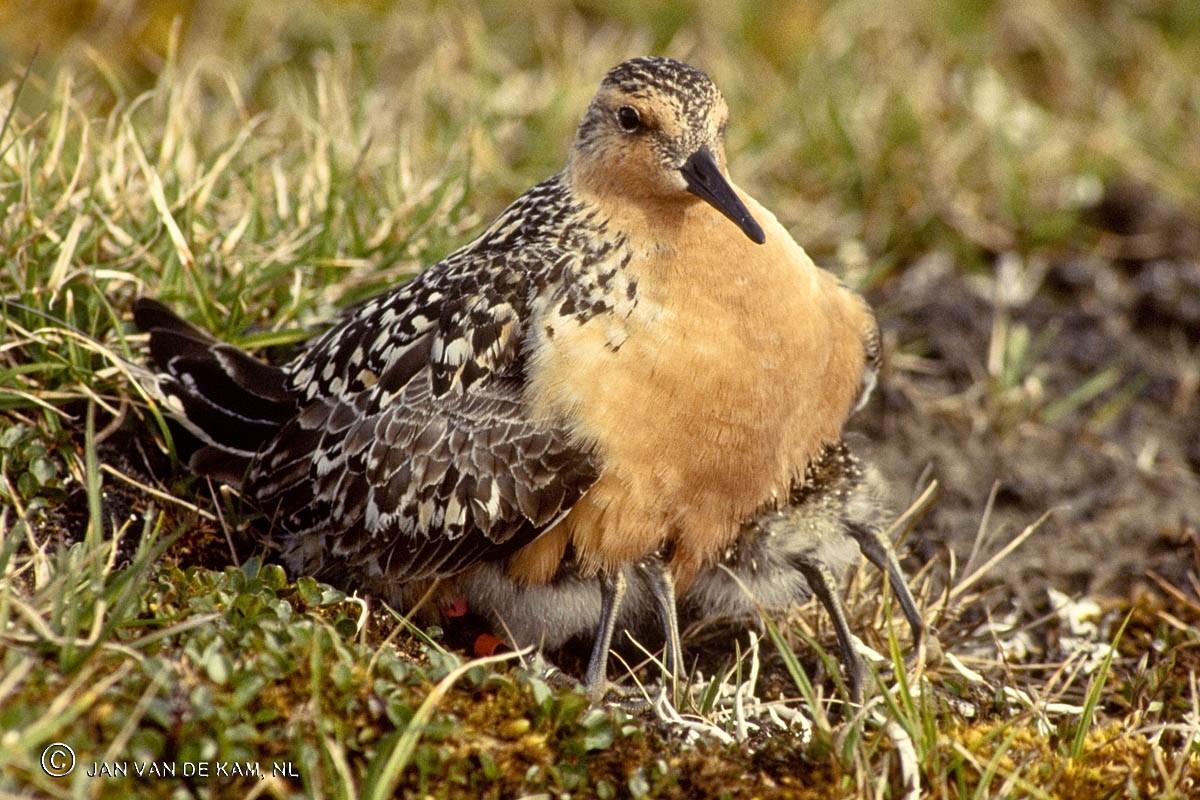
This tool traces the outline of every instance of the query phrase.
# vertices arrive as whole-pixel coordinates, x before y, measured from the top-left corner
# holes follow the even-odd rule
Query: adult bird
[[[877,328],[866,303],[812,262],[776,219],[728,178],[723,140],[729,110],[704,72],[668,58],[635,58],[610,70],[582,118],[564,169],[523,194],[474,240],[406,283],[348,311],[286,364],[269,366],[183,321],[159,303],[144,298],[135,305],[135,322],[149,334],[159,392],[204,445],[189,460],[194,470],[233,482],[269,521],[269,538],[290,570],[407,602],[431,581],[497,562],[518,586],[546,585],[564,567],[601,584],[603,607],[587,672],[590,696],[603,694],[607,657],[624,590],[624,567],[658,552],[651,589],[668,642],[678,643],[674,596],[734,541],[745,518],[783,503],[824,448],[836,442],[877,355]]]

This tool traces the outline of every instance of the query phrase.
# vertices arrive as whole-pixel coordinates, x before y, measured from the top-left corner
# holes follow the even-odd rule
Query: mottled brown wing
[[[335,400],[316,400],[280,432],[278,442],[255,467],[249,487],[264,512],[271,516],[285,552],[308,553],[295,567],[316,575],[349,570],[404,580],[452,574],[477,561],[501,557],[527,543],[556,522],[596,479],[592,458],[579,452],[562,432],[548,431],[522,418],[517,388],[499,382],[462,398],[451,414],[433,395],[427,381],[408,387],[395,403],[373,414]]]
[[[594,482],[598,474],[591,453],[576,445],[567,429],[530,418],[524,403],[524,333],[533,286],[530,271],[511,264],[486,264],[489,254],[475,250],[422,275],[401,290],[366,304],[321,338],[289,368],[302,409],[257,456],[245,488],[272,523],[273,536],[293,569],[330,578],[351,573],[404,580],[453,574],[480,560],[500,558],[532,540],[559,520]]]

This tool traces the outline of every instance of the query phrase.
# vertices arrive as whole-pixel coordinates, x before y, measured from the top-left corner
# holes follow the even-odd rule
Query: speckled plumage
[[[673,616],[672,575],[685,587],[736,541],[744,519],[782,504],[823,449],[839,440],[843,423],[874,376],[878,353],[875,319],[862,300],[816,267],[775,218],[728,179],[722,143],[728,111],[706,74],[671,59],[641,58],[611,69],[582,119],[565,169],[522,195],[475,240],[401,286],[349,311],[287,364],[271,367],[214,340],[151,300],[138,301],[134,320],[151,335],[151,355],[163,371],[157,387],[186,425],[206,443],[190,460],[195,469],[235,482],[270,522],[272,540],[290,569],[398,598],[421,580],[459,574],[479,563],[499,563],[517,588],[544,584],[571,558],[584,581],[598,574],[603,582],[653,553],[664,553],[657,600]],[[608,632],[621,592],[605,582],[609,601]]]
[[[622,237],[610,234],[565,192],[557,176],[532,189],[504,212],[478,239],[398,289],[366,303],[325,333],[286,369],[288,381],[305,410],[282,428],[251,465],[245,488],[287,534],[281,543],[285,556],[298,570],[321,575],[330,560],[351,565],[370,583],[451,575],[483,558],[494,559],[513,551],[553,525],[595,480],[598,470],[591,453],[577,444],[562,423],[529,415],[524,398],[530,322],[551,312],[586,319],[635,301],[636,288],[617,284]]]

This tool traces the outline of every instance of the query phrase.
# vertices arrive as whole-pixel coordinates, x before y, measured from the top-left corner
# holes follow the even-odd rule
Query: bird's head
[[[765,239],[764,233],[731,185],[725,171],[724,133],[729,114],[725,101],[708,76],[700,70],[668,58],[646,57],[629,60],[608,71],[579,126],[567,170],[573,186],[601,199],[648,201],[661,204],[694,202],[698,197],[731,220],[752,240],[761,244]]]

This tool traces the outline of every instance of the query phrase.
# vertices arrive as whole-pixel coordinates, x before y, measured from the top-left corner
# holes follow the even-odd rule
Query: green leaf
[[[223,686],[229,679],[233,669],[233,665],[231,660],[228,655],[223,652],[214,652],[207,657],[204,664],[205,669],[208,676],[213,682]]]
[[[612,746],[615,740],[615,731],[612,719],[606,712],[600,709],[591,709],[580,722],[586,732],[583,738],[584,750],[589,751],[606,749]]]

